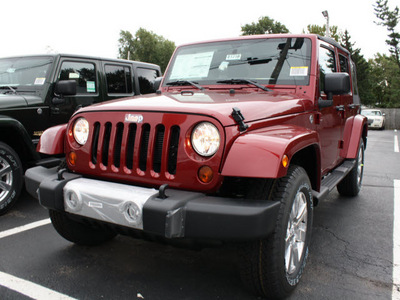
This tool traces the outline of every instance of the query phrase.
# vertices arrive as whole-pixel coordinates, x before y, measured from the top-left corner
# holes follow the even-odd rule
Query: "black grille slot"
[[[178,147],[180,134],[180,127],[176,126],[171,127],[171,131],[169,143],[168,164],[168,172],[171,174],[176,174],[177,160]]]
[[[133,169],[133,164],[134,150],[136,133],[137,129],[137,125],[133,123],[132,122],[129,126],[128,139],[126,147],[126,167],[131,170]]]
[[[162,153],[163,148],[165,131],[165,127],[162,125],[158,125],[156,128],[156,132],[155,139],[153,157],[153,170],[158,173],[161,171]]]
[[[94,125],[93,134],[92,144],[91,151],[91,160],[93,164],[97,164],[97,154],[99,137],[100,125],[97,121]]]
[[[117,125],[117,129],[116,134],[114,148],[114,156],[113,158],[114,166],[118,168],[120,167],[121,149],[123,134],[124,127],[123,123],[118,123]]]
[[[141,171],[146,171],[147,163],[147,158],[149,141],[150,131],[150,125],[148,124],[144,124],[142,127],[142,133],[140,145],[139,162],[139,167]]]
[[[103,141],[102,154],[102,162],[104,166],[108,166],[108,153],[110,141],[111,133],[112,126],[110,122],[109,122],[105,124],[105,128]]]
[[[163,124],[156,124],[152,125],[148,123],[141,124],[133,123],[126,124],[122,122],[115,123],[109,122],[102,124],[98,121],[93,123],[93,131],[90,148],[90,160],[92,164],[99,165],[100,163],[106,167],[110,167],[111,164],[124,173],[123,167],[131,171],[135,170],[132,175],[142,172],[154,171],[156,173],[168,172],[174,176],[177,172],[178,151],[180,140],[181,128],[176,125],[168,128]],[[109,169],[114,172],[116,169]]]

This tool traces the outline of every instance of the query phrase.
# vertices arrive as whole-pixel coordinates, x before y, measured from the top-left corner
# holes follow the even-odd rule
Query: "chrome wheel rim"
[[[0,203],[5,200],[8,196],[12,188],[13,178],[13,174],[12,169],[10,165],[4,158],[0,157]]]
[[[306,196],[303,192],[299,190],[294,200],[290,214],[287,229],[285,241],[285,265],[286,271],[289,275],[293,274],[300,268],[302,261],[303,254],[305,250],[307,227],[307,218],[308,214],[307,205],[307,200]]]

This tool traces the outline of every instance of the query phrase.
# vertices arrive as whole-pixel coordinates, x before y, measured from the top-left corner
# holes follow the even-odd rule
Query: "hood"
[[[29,105],[35,105],[43,103],[43,101],[40,97],[32,95],[24,95],[24,96],[17,94],[0,94],[0,109],[15,108],[22,107],[26,107]]]
[[[122,99],[94,105],[81,109],[76,113],[92,111],[142,111],[161,112],[182,113],[207,115],[219,120],[223,126],[227,126],[235,124],[231,114],[234,107],[239,108],[246,121],[244,122],[248,122],[291,114],[299,113],[313,109],[313,102],[309,99],[300,98],[294,94],[279,92],[236,92],[232,94],[225,92],[188,92],[178,93],[165,93],[158,95],[148,95]]]

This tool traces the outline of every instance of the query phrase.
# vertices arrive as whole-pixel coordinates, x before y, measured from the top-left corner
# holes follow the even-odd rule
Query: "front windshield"
[[[47,78],[51,65],[53,61],[52,57],[18,57],[14,58],[10,58],[0,59],[0,87],[8,87],[31,86],[39,87],[43,85]]]
[[[381,111],[362,111],[362,114],[365,116],[380,116],[382,115]]]
[[[176,82],[190,81],[203,85],[212,84],[216,84],[234,79],[242,79],[249,80],[263,84],[298,85],[307,85],[309,81],[311,54],[311,43],[310,39],[304,38],[268,38],[264,39],[243,40],[207,43],[187,46],[179,48],[166,75],[164,85],[170,85]]]

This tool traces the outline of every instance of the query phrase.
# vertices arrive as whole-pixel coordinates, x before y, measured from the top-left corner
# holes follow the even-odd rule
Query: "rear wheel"
[[[337,189],[340,194],[344,196],[348,196],[352,197],[356,196],[360,192],[362,184],[363,175],[364,167],[364,143],[362,137],[360,140],[358,152],[356,159],[356,162],[353,168],[346,176],[337,186]]]
[[[95,227],[91,225],[77,221],[71,218],[68,214],[52,210],[50,210],[49,213],[51,221],[54,227],[59,234],[63,237],[69,241],[79,245],[92,246],[99,245],[108,241],[112,239],[116,236],[115,232],[107,228],[99,227]]]
[[[22,189],[23,180],[23,174],[22,165],[19,157],[17,153],[10,147],[6,144],[0,141],[0,215],[6,213],[16,202]]]
[[[267,238],[249,243],[243,247],[240,259],[241,267],[241,276],[245,285],[256,294],[270,298],[280,298],[287,297],[295,288],[299,282],[305,266],[310,242],[313,216],[312,199],[312,191],[310,182],[306,172],[303,168],[296,166],[292,166],[285,177],[278,179],[268,192],[264,189],[264,199],[273,199],[281,203],[273,234]]]

